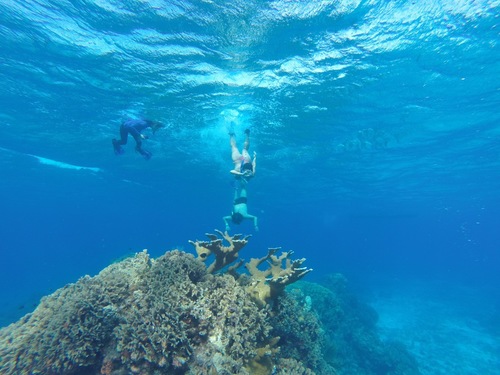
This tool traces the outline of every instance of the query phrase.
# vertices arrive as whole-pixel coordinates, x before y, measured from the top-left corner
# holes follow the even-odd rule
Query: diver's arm
[[[230,171],[230,173],[238,176],[243,176],[244,174],[238,171],[233,169],[233,170]]]
[[[254,171],[246,170],[243,173],[236,170],[231,170],[230,173],[236,176],[241,177],[249,177],[247,178],[253,177],[254,173],[255,175]]]
[[[225,231],[229,231],[230,230],[229,221],[231,220],[231,216],[227,216],[223,217],[223,220],[225,224]]]
[[[253,154],[253,159],[252,163],[253,171],[252,175],[255,176],[256,172],[256,166],[257,162],[256,161],[257,155],[255,151]]]
[[[149,138],[148,136],[144,135],[141,133],[145,128],[141,126],[143,124],[141,123],[140,123],[133,126],[128,127],[129,132],[136,140],[139,139],[139,138],[144,140]]]
[[[252,215],[248,214],[247,214],[243,216],[245,217],[243,218],[247,219],[251,219],[253,222],[255,230],[258,231],[258,220],[257,216]]]
[[[140,137],[142,138],[143,137],[141,133],[136,127],[132,126],[127,129],[129,129],[129,133],[135,138]]]

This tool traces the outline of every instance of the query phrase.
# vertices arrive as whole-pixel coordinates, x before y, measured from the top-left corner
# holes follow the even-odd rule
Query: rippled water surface
[[[496,141],[498,134],[498,1],[234,1],[222,2],[200,1],[9,1],[1,3],[2,87],[3,147],[21,151],[39,150],[47,157],[115,169],[115,160],[110,160],[108,144],[122,118],[134,114],[159,119],[168,124],[168,129],[154,139],[156,173],[163,169],[174,175],[203,165],[218,177],[225,167],[227,123],[233,121],[241,128],[252,127],[256,150],[262,155],[260,169],[263,182],[285,181],[295,196],[314,188],[314,199],[339,199],[380,198],[411,199],[480,190],[489,195],[498,187],[498,179],[488,175],[498,168]],[[145,168],[135,162],[126,168]]]

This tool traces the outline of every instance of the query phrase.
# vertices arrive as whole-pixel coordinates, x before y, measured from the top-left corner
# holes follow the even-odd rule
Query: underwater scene
[[[498,375],[500,371],[500,0],[482,0],[4,0],[0,2],[0,250],[0,375],[174,375]]]

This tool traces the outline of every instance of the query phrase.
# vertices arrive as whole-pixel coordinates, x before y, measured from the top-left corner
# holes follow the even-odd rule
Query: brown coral
[[[214,230],[223,238],[219,238],[217,235],[206,233],[206,236],[209,237],[210,241],[189,241],[195,248],[199,260],[206,261],[212,253],[215,257],[215,260],[208,266],[207,271],[209,273],[214,273],[222,269],[233,262],[238,258],[240,250],[245,247],[248,242],[249,235],[243,237],[240,233],[233,236],[229,236],[228,232],[222,232],[218,230]],[[230,246],[223,246],[223,240],[225,239]]]
[[[250,282],[246,289],[254,298],[258,303],[262,306],[274,299],[283,292],[286,286],[302,278],[313,270],[301,266],[306,259],[291,260],[292,251],[284,252],[278,257],[274,254],[281,248],[270,248],[266,256],[261,258],[252,258],[250,262],[245,265],[251,276]],[[194,247],[199,259],[206,262],[213,253],[215,260],[207,267],[207,272],[214,273],[233,263],[238,259],[240,250],[248,243],[249,236],[242,237],[240,233],[230,237],[227,232],[215,231],[220,235],[206,234],[210,241],[189,241]],[[228,273],[237,276],[236,271],[243,263],[242,259],[226,269]],[[258,267],[265,262],[269,263],[269,268],[261,271]],[[229,246],[223,246],[223,240],[225,239]]]
[[[266,256],[261,258],[252,258],[249,263],[244,264],[251,276],[252,280],[246,289],[254,298],[258,303],[262,305],[274,299],[283,292],[286,286],[293,283],[307,275],[312,269],[301,266],[306,259],[292,260],[290,258],[294,251],[282,252],[281,256],[274,255],[281,248],[270,248]],[[265,270],[261,270],[257,268],[266,261],[270,266]]]

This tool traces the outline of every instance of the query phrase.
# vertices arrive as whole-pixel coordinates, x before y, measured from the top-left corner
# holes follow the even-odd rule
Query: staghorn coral
[[[215,260],[208,266],[207,271],[209,273],[214,273],[222,269],[233,262],[238,258],[240,250],[245,247],[248,242],[250,235],[243,237],[240,233],[233,236],[229,236],[228,232],[222,232],[218,230],[215,230],[222,238],[217,237],[217,235],[206,233],[206,236],[209,237],[210,241],[189,241],[195,248],[199,260],[206,261],[211,254],[215,255]],[[225,239],[230,246],[223,246],[223,239]]]
[[[247,288],[247,290],[261,306],[271,301],[275,299],[284,292],[286,286],[292,284],[305,276],[313,270],[305,267],[300,267],[306,259],[292,260],[290,258],[294,251],[282,252],[281,256],[274,255],[281,248],[270,248],[266,256],[259,258],[252,258],[250,262],[245,265],[251,276],[251,280]],[[261,270],[257,268],[266,261],[270,266],[265,270]]]

